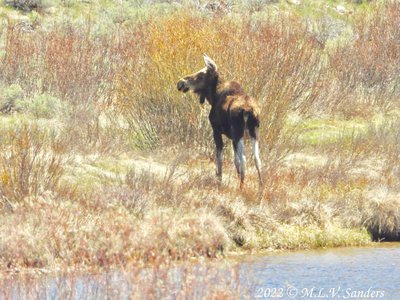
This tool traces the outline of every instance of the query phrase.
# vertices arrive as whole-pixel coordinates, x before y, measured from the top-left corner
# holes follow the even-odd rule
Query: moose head
[[[215,62],[205,54],[204,55],[205,67],[198,71],[190,75],[188,75],[180,79],[177,84],[177,89],[185,93],[189,91],[189,90],[195,93],[199,96],[199,100],[202,105],[206,98],[210,100],[209,95],[215,90],[218,80],[218,68]]]

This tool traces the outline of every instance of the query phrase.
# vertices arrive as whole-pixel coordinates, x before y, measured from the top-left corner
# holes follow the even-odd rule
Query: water
[[[228,298],[253,299],[400,299],[400,244],[382,244],[371,248],[346,248],[322,250],[275,253],[259,256],[247,256],[228,263],[202,263],[166,268],[152,268],[136,270],[116,271],[98,275],[91,275],[23,277],[19,276],[2,280],[0,288],[0,299],[145,299],[224,299]]]
[[[272,298],[272,291],[282,296],[283,299],[309,299],[313,298],[340,299],[400,299],[400,244],[395,247],[349,248],[303,252],[297,252],[275,256],[262,257],[241,264],[241,274],[247,274],[252,271],[252,276],[243,275],[244,284],[251,286],[250,290],[254,291],[254,297],[267,298]],[[256,277],[258,282],[254,282]]]

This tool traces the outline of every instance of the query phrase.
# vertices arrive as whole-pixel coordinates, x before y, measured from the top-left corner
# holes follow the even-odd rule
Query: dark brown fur
[[[196,73],[186,76],[178,81],[177,86],[178,90],[185,92],[190,90],[199,96],[199,100],[202,105],[206,99],[211,106],[209,118],[213,131],[214,140],[216,145],[217,157],[217,174],[220,179],[222,176],[222,155],[223,145],[222,134],[232,140],[235,153],[235,163],[240,179],[240,187],[242,188],[245,178],[243,139],[245,131],[248,130],[250,136],[253,140],[253,155],[255,153],[256,165],[260,181],[261,181],[260,166],[261,163],[258,156],[258,132],[260,121],[259,117],[260,111],[255,99],[246,94],[239,83],[234,81],[224,81],[219,75],[216,64],[206,55],[204,56],[206,67]],[[257,146],[254,146],[256,142]]]

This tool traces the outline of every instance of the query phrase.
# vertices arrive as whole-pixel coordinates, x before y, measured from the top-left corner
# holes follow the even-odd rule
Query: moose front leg
[[[216,145],[216,156],[217,176],[218,176],[220,183],[222,180],[222,171],[223,151],[223,142],[221,133],[214,131],[213,133],[215,145]]]

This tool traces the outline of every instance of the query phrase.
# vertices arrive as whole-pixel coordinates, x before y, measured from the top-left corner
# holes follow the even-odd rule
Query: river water
[[[11,277],[1,281],[0,292],[0,299],[396,299],[400,299],[400,243],[390,243],[364,248],[345,248],[305,251],[269,253],[264,255],[240,257],[228,262],[218,262],[189,264],[172,267],[158,267],[134,270],[116,271],[95,275],[21,277]]]

